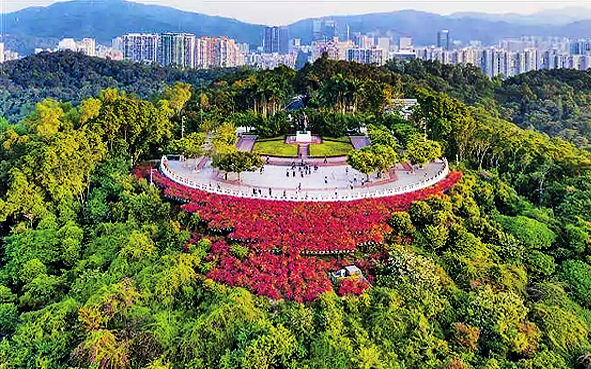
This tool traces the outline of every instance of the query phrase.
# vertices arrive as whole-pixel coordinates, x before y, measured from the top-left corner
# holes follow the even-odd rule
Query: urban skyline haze
[[[540,11],[562,9],[566,7],[591,7],[591,1],[587,0],[553,1],[500,1],[480,0],[462,1],[436,1],[432,0],[406,1],[384,1],[380,0],[358,1],[268,0],[132,0],[139,3],[155,5],[169,6],[187,11],[232,18],[251,23],[270,25],[286,25],[302,19],[338,15],[361,14],[381,12],[388,12],[409,9],[424,11],[446,15],[458,12],[478,12],[496,14],[512,13],[523,14],[532,14]],[[33,6],[47,6],[62,0],[0,0],[0,13],[9,13]],[[109,0],[78,0],[76,1],[101,2]]]

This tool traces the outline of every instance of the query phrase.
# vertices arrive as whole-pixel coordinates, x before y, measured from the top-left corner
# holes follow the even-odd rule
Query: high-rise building
[[[388,37],[376,37],[375,44],[378,48],[380,48],[386,52],[386,53],[389,52],[390,48],[390,38]]]
[[[447,30],[437,31],[437,47],[442,48],[445,50],[449,50],[450,43],[449,36],[449,31]]]
[[[413,46],[412,39],[412,37],[408,36],[401,36],[399,40],[399,50],[402,51],[408,50],[412,50]]]
[[[77,51],[77,46],[75,40],[72,38],[66,38],[59,41],[58,46],[58,50],[61,51],[68,50],[76,52]]]
[[[264,32],[263,44],[263,48],[265,53],[278,53],[285,54],[289,52],[289,30],[285,27],[265,27]]]
[[[380,48],[374,47],[372,48],[353,48],[347,50],[347,61],[354,61],[365,64],[371,64],[384,65],[384,55],[387,52]]]
[[[194,59],[195,41],[195,35],[184,33],[165,33],[158,36],[158,63],[163,66],[175,66],[185,68],[193,68],[195,65]]]
[[[115,39],[112,42],[112,47],[121,51],[123,55],[123,58],[131,61],[135,63],[156,63],[158,55],[158,42],[159,36],[156,34],[139,34],[128,34]]]
[[[80,42],[76,42],[77,50],[78,52],[82,52],[84,54],[88,56],[95,56],[96,54],[96,42],[94,39],[90,38],[82,38],[84,39]]]
[[[362,34],[356,34],[354,38],[354,42],[357,47],[362,48],[370,48],[374,46],[373,39],[366,35]]]
[[[246,56],[248,53],[248,46],[244,44],[236,44],[234,40],[226,37],[216,38],[218,37],[202,37],[196,41],[194,57],[196,67],[201,68],[224,68],[240,66],[245,64]]]

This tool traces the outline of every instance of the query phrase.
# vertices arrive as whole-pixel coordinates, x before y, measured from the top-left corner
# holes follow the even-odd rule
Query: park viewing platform
[[[160,162],[160,170],[167,177],[175,182],[188,187],[214,193],[237,197],[285,201],[351,201],[366,198],[378,198],[413,192],[433,185],[444,179],[449,173],[448,161],[444,158],[427,164],[421,168],[412,168],[408,165],[398,164],[385,173],[367,176],[355,170],[341,160],[337,163],[317,159],[305,161],[294,159],[288,160],[292,165],[283,165],[266,164],[260,171],[243,173],[239,176],[234,173],[224,173],[212,167],[210,159],[172,160],[164,156]]]

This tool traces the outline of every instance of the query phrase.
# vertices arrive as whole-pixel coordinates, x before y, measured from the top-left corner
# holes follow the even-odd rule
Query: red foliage
[[[344,278],[342,281],[338,290],[339,295],[344,296],[350,294],[360,295],[370,286],[369,282],[363,279],[355,277],[350,278]]]
[[[435,195],[440,195],[461,179],[461,172],[452,172],[448,177],[431,187],[410,193],[388,197],[341,202],[292,202],[241,198],[216,194],[190,188],[173,182],[158,171],[153,171],[153,182],[163,188],[165,196],[185,203],[182,208],[189,213],[197,212],[211,232],[228,232],[228,239],[248,245],[251,250],[245,260],[240,260],[232,256],[228,245],[218,241],[212,247],[212,254],[217,266],[208,274],[210,278],[229,285],[246,287],[258,294],[275,299],[283,297],[299,301],[312,301],[318,294],[332,289],[327,273],[341,264],[337,262],[327,262],[311,257],[301,256],[307,254],[329,254],[354,252],[359,245],[380,244],[391,229],[388,222],[393,212],[407,210],[413,202]],[[370,283],[365,282],[347,282],[338,289],[340,294],[361,293]],[[150,167],[145,166],[134,170],[136,177],[149,177]],[[361,262],[358,266],[367,274],[370,264]]]
[[[153,175],[154,182],[164,188],[164,196],[188,203],[182,206],[184,210],[191,213],[196,212],[212,231],[230,231],[228,238],[238,242],[249,244],[252,249],[259,251],[271,251],[278,250],[291,254],[321,254],[354,252],[359,245],[383,242],[385,236],[391,229],[387,223],[393,212],[407,210],[413,202],[434,195],[438,195],[452,186],[461,178],[461,172],[453,172],[445,179],[434,186],[410,193],[374,199],[364,199],[347,202],[296,202],[265,200],[233,197],[192,189],[174,182],[155,171]]]
[[[277,255],[265,253],[257,253],[251,252],[245,260],[240,260],[230,255],[230,247],[223,242],[217,241],[212,246],[212,258],[219,263],[207,276],[215,281],[233,286],[245,287],[260,295],[275,299],[285,298],[299,302],[312,301],[320,294],[331,290],[332,286],[327,274],[335,268],[334,262],[327,262],[311,257],[302,257],[298,255]]]

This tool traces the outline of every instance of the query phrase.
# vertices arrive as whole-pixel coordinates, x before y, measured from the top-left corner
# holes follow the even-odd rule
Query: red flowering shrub
[[[360,295],[370,286],[369,282],[365,280],[358,277],[350,277],[342,279],[338,291],[339,295],[343,296],[351,294]]]
[[[232,251],[230,246],[221,241],[217,241],[212,246],[212,252],[210,259],[217,262],[217,266],[207,274],[207,277],[228,285],[248,288],[259,295],[266,296],[273,299],[285,298],[299,302],[307,302],[312,301],[320,294],[331,290],[332,286],[327,274],[334,269],[334,263],[320,260],[313,257],[302,257],[298,255],[277,255],[265,253],[251,253],[245,260],[240,260],[231,255]]]
[[[302,255],[348,253],[356,251],[358,247],[383,243],[385,236],[392,230],[388,224],[393,212],[407,210],[413,202],[435,195],[439,195],[451,187],[461,179],[461,172],[451,172],[448,177],[433,186],[414,192],[388,197],[364,199],[346,202],[294,202],[241,198],[216,194],[190,188],[172,181],[157,171],[153,171],[152,177],[155,184],[163,189],[164,196],[185,203],[181,208],[190,213],[197,213],[210,232],[226,233],[228,239],[249,247],[250,251],[243,261],[234,257],[228,245],[219,241],[212,246],[212,258],[216,265],[207,275],[214,280],[234,286],[246,287],[259,294],[275,299],[282,297],[299,301],[311,301],[319,294],[333,288],[326,274],[336,268],[336,262],[330,263]],[[366,282],[347,282],[339,288],[339,294],[360,293],[370,284]],[[145,178],[150,176],[150,166],[134,168],[134,175]],[[363,265],[364,270],[370,265]]]

